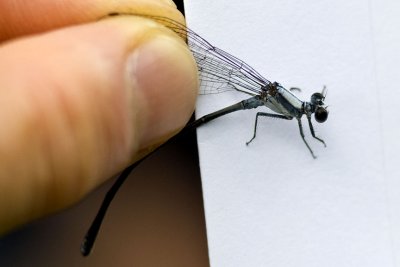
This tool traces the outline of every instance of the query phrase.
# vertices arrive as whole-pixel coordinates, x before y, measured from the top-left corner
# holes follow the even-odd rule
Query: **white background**
[[[327,102],[331,114],[325,124],[314,123],[317,134],[327,142],[327,149],[311,138],[304,119],[306,136],[318,159],[313,160],[298,133],[297,122],[261,118],[256,139],[248,147],[244,144],[252,137],[255,114],[268,109],[231,113],[198,129],[198,138],[211,266],[399,266],[400,231],[400,175],[398,98],[400,94],[400,29],[400,1],[359,0],[317,1],[243,1],[203,0],[199,1],[186,1],[185,7],[188,26],[216,46],[244,60],[271,81],[277,81],[287,88],[294,86],[303,88],[300,99],[308,100],[311,94],[326,85],[328,89]],[[243,99],[247,96],[230,92],[216,95],[199,97],[197,115],[201,116]]]

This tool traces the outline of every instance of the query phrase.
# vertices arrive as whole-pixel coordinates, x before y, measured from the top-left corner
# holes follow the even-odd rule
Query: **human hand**
[[[35,1],[0,1],[0,118],[0,234],[32,220],[74,204],[97,186],[165,141],[185,125],[193,111],[198,87],[196,65],[185,43],[169,30],[150,20],[135,16],[121,16],[98,20],[111,12],[157,15],[184,22],[171,0],[132,0],[110,1],[106,0],[66,1],[39,0]]]

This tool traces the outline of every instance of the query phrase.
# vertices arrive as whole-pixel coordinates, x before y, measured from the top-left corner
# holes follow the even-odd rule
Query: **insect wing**
[[[185,26],[173,20],[164,17],[150,16],[145,16],[161,23],[175,32],[183,38],[187,40],[188,45],[197,63],[201,85],[201,94],[213,94],[231,90],[239,90],[253,95],[261,93],[261,87],[264,87],[271,82],[262,76],[255,70],[243,61],[212,45],[207,41],[196,33]]]

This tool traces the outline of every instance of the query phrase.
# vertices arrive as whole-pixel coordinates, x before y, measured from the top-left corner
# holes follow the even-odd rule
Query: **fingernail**
[[[144,148],[159,143],[168,138],[174,133],[184,126],[189,119],[194,109],[196,95],[198,86],[196,65],[192,56],[185,43],[176,37],[164,35],[163,34],[146,41],[134,50],[127,60],[127,69],[129,90],[133,90],[132,104],[139,108],[134,108],[135,118],[138,123],[132,127],[138,127],[141,129],[134,129],[140,139],[140,147]]]

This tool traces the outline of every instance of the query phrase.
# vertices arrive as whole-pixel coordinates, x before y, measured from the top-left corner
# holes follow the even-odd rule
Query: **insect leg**
[[[312,137],[316,139],[322,143],[323,143],[323,144],[326,148],[326,143],[324,142],[325,141],[315,135],[315,133],[311,120],[311,116],[307,116],[307,118],[310,130]]]
[[[305,139],[305,138],[302,125],[301,118],[297,118],[298,122],[299,130],[300,130],[300,134],[305,144],[309,150],[313,158],[315,159],[316,157],[313,152],[309,145]]]
[[[292,87],[288,89],[292,92],[295,91],[302,92],[302,90],[300,88],[296,87]]]
[[[274,118],[276,118],[290,120],[293,118],[285,116],[284,115],[274,114],[262,112],[258,112],[256,115],[254,130],[254,133],[252,138],[247,142],[246,141],[246,145],[248,145],[255,139],[256,135],[257,128],[258,122],[258,117],[260,116],[264,116]]]

